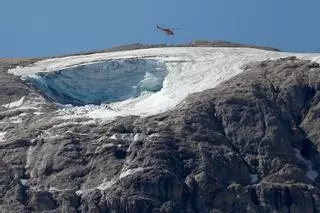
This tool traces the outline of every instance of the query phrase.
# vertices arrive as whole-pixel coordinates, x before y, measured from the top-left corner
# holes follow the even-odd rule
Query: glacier
[[[168,47],[115,52],[100,53],[45,59],[28,66],[12,68],[8,72],[21,77],[43,91],[48,98],[59,104],[62,117],[75,116],[81,116],[93,118],[112,119],[118,116],[136,115],[141,116],[146,116],[164,112],[171,109],[181,102],[190,94],[212,88],[242,72],[242,67],[250,62],[275,59],[291,56],[320,62],[320,54],[287,53],[248,48],[241,48],[191,47]]]
[[[162,89],[164,77],[167,73],[165,69],[165,65],[155,60],[141,59],[124,59],[122,60],[116,60],[106,61],[83,65],[51,72],[47,72],[26,76],[24,79],[30,82],[36,87],[41,90],[51,99],[55,102],[63,104],[70,104],[76,106],[81,106],[89,104],[99,105],[103,103],[107,104],[112,102],[121,101],[140,96],[144,92],[156,92]]]

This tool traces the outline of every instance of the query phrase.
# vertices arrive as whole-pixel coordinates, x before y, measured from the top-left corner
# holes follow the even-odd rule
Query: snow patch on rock
[[[115,178],[109,181],[104,180],[103,183],[98,186],[97,189],[101,190],[105,190],[111,188],[118,180],[119,179]]]
[[[25,96],[24,96],[19,99],[20,100],[15,101],[2,105],[4,107],[9,109],[18,107],[22,106],[24,102]]]
[[[259,180],[258,175],[259,174],[250,174],[251,179],[251,183],[255,183]]]
[[[295,156],[306,165],[308,169],[306,173],[306,175],[310,180],[315,181],[315,180],[318,176],[318,172],[314,170],[313,169],[313,163],[309,160],[305,159],[301,154],[300,150],[296,149],[294,149],[295,151]]]
[[[33,112],[34,115],[41,115],[45,113],[38,111]]]
[[[121,179],[126,177],[135,173],[140,172],[146,169],[146,168],[141,167],[137,167],[139,168],[129,169],[125,171],[122,171],[120,174],[119,178]]]
[[[135,134],[133,133],[117,133],[113,134],[111,137],[110,135],[110,139],[117,140],[122,140],[130,142],[134,141],[134,138]]]
[[[28,184],[28,179],[20,179],[21,186],[22,185],[28,187],[29,183]]]
[[[31,146],[27,149],[26,162],[25,169],[29,169],[32,162],[34,152],[36,151],[36,146]],[[31,172],[30,177],[32,177],[32,173]]]
[[[5,140],[5,138],[6,132],[0,132],[0,142],[4,142]]]
[[[143,141],[146,137],[147,136],[143,133],[138,133],[134,135],[133,141],[135,142],[139,141]]]

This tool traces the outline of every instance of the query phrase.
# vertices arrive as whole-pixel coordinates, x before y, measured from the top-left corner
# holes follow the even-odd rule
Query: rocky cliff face
[[[0,212],[28,212],[153,213],[184,213],[245,212],[259,213],[270,212],[307,212],[314,213],[320,211],[320,159],[318,151],[320,147],[320,73],[319,64],[290,57],[277,60],[271,60],[245,65],[243,73],[222,84],[215,88],[191,95],[171,111],[148,117],[122,117],[110,122],[98,121],[94,122],[78,118],[66,120],[53,119],[56,115],[56,106],[44,98],[37,90],[6,73],[6,69],[17,62],[1,60],[0,131]],[[17,101],[22,97],[42,110],[37,111],[32,107],[16,109],[5,104],[11,101]]]

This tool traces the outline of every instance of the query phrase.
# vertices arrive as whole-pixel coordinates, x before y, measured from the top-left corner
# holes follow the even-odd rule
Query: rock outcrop
[[[170,111],[149,117],[122,117],[110,122],[98,121],[94,122],[81,118],[60,119],[56,112],[57,106],[44,98],[41,93],[17,78],[11,77],[5,72],[9,65],[1,62],[0,78],[4,83],[0,84],[0,174],[0,212],[75,212],[105,213],[109,212],[126,213],[183,213],[246,212],[258,213],[277,212],[307,212],[314,213],[320,211],[320,179],[318,175],[320,168],[319,149],[320,151],[320,64],[291,57],[277,60],[271,60],[245,65],[243,73],[221,84],[215,88],[191,95]],[[2,105],[11,101],[18,101],[22,97],[38,106],[16,110]],[[11,79],[9,83],[4,82],[4,78]],[[13,87],[6,93],[8,85]]]

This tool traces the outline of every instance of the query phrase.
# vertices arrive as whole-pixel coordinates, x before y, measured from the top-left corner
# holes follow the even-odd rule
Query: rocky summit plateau
[[[0,213],[31,213],[35,212],[56,213],[221,213],[227,212],[238,213],[320,213],[320,54],[285,53],[271,48],[262,48],[224,42],[197,42],[176,46],[135,44],[103,51],[40,59],[0,59]]]

